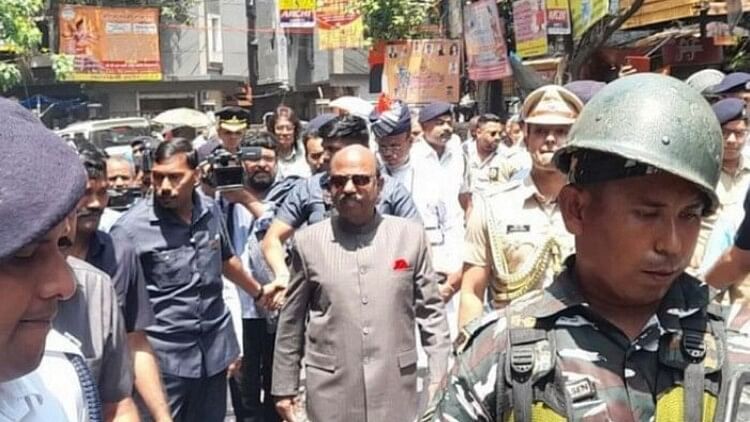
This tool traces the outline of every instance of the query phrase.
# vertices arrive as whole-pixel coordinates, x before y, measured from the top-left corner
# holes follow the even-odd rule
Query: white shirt
[[[88,421],[88,411],[77,372],[65,354],[73,354],[85,359],[80,349],[78,341],[71,337],[67,337],[53,329],[49,333],[46,340],[44,356],[37,371],[48,391],[58,399],[69,421]]]
[[[411,147],[409,163],[398,169],[390,170],[392,176],[401,182],[410,192],[431,238],[434,267],[439,272],[451,273],[459,270],[462,265],[461,245],[464,237],[464,213],[458,200],[458,194],[468,192],[468,174],[465,157],[459,139],[451,139],[446,146],[444,154],[439,158],[433,148],[421,139]],[[431,222],[436,222],[441,229],[441,240],[430,234],[430,227],[435,225]]]
[[[64,422],[87,421],[88,417],[77,375],[71,363],[62,354],[58,349],[75,351],[75,346],[56,331],[51,330],[47,338],[47,349],[40,365],[35,371],[20,378],[0,383],[0,422],[39,422],[58,421]]]

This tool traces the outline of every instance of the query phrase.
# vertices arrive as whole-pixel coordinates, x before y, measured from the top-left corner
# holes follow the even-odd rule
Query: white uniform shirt
[[[56,331],[51,330],[47,338],[45,354],[40,365],[35,371],[20,378],[0,383],[0,422],[44,422],[53,421],[68,422],[85,421],[89,419],[77,375],[74,368],[63,353],[73,353],[82,354],[71,342]]]
[[[65,354],[73,354],[85,359],[80,349],[79,343],[75,339],[65,336],[53,329],[49,333],[46,340],[44,356],[37,371],[48,391],[58,399],[69,421],[88,421],[88,411],[77,372]]]
[[[462,265],[461,245],[464,237],[464,212],[459,203],[458,195],[469,192],[469,175],[467,161],[459,140],[455,137],[447,143],[443,155],[439,157],[433,148],[422,138],[413,144],[410,153],[410,160],[415,169],[421,174],[414,186],[413,190],[419,195],[418,191],[423,188],[432,189],[438,189],[445,204],[445,237],[442,247],[433,247],[434,261],[435,268],[444,272],[454,272],[460,269]]]
[[[441,190],[441,185],[432,179],[442,171],[433,163],[426,161],[418,162],[408,161],[401,166],[396,168],[385,167],[385,172],[399,182],[409,191],[422,219],[433,253],[433,265],[438,272],[450,273],[456,271],[461,263],[456,261],[452,255],[450,248],[446,246],[447,239],[457,235],[456,231],[463,227],[451,227],[451,223],[455,223],[455,219],[449,219],[447,212],[447,197]]]

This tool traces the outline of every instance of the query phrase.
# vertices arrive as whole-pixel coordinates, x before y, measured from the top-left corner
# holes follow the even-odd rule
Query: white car
[[[74,123],[63,129],[54,132],[63,138],[71,140],[76,143],[84,140],[89,142],[107,152],[111,156],[122,155],[131,156],[131,148],[130,144],[135,137],[144,136],[151,136],[151,125],[148,119],[140,117],[131,117],[129,118],[118,118],[102,120],[94,120]]]

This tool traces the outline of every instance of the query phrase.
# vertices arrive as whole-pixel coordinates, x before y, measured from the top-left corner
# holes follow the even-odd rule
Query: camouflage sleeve
[[[478,328],[467,336],[465,341],[457,347],[457,354],[454,365],[442,382],[432,402],[421,420],[423,422],[435,421],[454,422],[485,421],[492,422],[499,420],[496,407],[498,391],[496,391],[498,375],[502,376],[502,371],[498,372],[498,363],[503,361],[505,342],[504,317],[499,319],[495,314],[483,318],[484,324],[480,323]]]

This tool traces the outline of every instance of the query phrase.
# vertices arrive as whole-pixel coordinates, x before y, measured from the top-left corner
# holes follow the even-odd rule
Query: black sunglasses
[[[329,178],[330,186],[340,189],[344,188],[350,179],[356,187],[362,187],[370,184],[374,176],[370,175],[363,175],[331,175]]]

